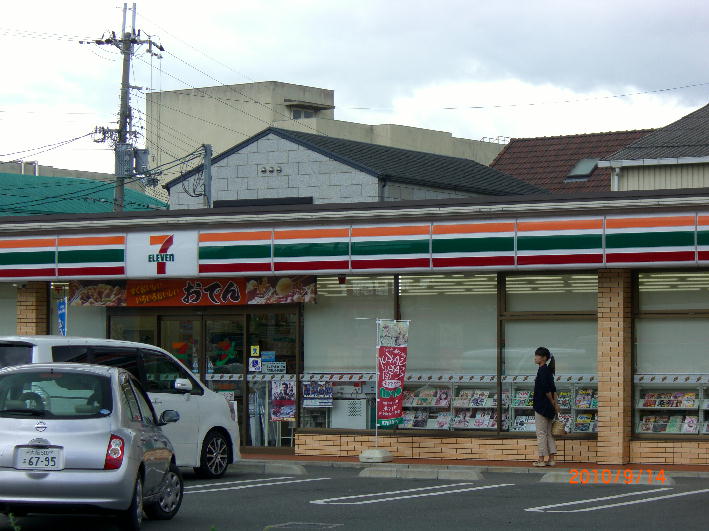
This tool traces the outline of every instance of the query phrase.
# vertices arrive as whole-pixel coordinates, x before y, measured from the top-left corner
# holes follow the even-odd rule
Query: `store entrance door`
[[[257,359],[256,365],[260,368],[250,366],[247,375],[247,382],[249,426],[247,444],[251,446],[272,447],[293,447],[297,415],[297,405],[298,337],[298,312],[283,312],[253,313],[248,316],[248,344],[250,360]]]
[[[211,389],[222,394],[227,401],[231,401],[237,414],[243,445],[243,440],[245,431],[243,410],[244,406],[244,384],[243,377],[245,369],[244,340],[244,327],[245,315],[236,315],[213,317],[205,316],[204,320],[205,340],[205,381]]]
[[[113,309],[109,314],[110,337],[117,339],[140,339],[159,346],[176,356],[191,372],[211,389],[222,394],[227,401],[234,402],[234,409],[237,413],[242,446],[290,449],[294,446],[294,434],[299,412],[297,405],[298,374],[302,361],[301,336],[301,312],[297,305],[273,306],[258,308],[205,309],[188,313],[164,308],[133,310]]]

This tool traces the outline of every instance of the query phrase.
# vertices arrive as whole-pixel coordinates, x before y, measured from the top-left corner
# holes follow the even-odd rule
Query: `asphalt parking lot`
[[[185,471],[185,497],[180,513],[170,522],[145,521],[143,529],[179,531],[276,530],[282,529],[389,530],[550,529],[637,529],[660,528],[707,529],[706,505],[709,501],[709,480],[696,478],[676,478],[673,485],[648,484],[572,485],[565,483],[541,483],[539,474],[485,472],[481,480],[447,480],[368,478],[357,476],[359,470],[309,467],[306,475],[263,474],[232,471],[222,479],[211,481],[200,480]],[[16,519],[21,530],[113,530],[119,528],[107,517],[39,515]],[[1,529],[12,529],[7,518],[1,517]]]

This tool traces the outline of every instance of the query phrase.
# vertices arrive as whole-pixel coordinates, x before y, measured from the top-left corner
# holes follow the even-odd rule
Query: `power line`
[[[45,40],[61,40],[68,41],[91,40],[91,38],[79,36],[48,32],[42,32],[30,30],[0,27],[0,36],[9,36],[23,38],[27,38]]]
[[[503,108],[529,106],[546,105],[573,103],[591,101],[606,100],[629,97],[639,95],[667,92],[709,85],[709,82],[703,82],[701,83],[694,83],[681,86],[651,90],[610,95],[571,99],[542,102],[535,102],[489,105],[485,106],[481,105],[459,106],[443,107],[444,110],[474,109],[484,109]]]
[[[173,111],[188,117],[201,121],[210,125],[224,129],[241,135],[247,137],[251,136],[250,135],[242,131],[237,130],[221,124],[207,120],[201,117],[190,114],[180,109],[162,103],[152,102],[155,104],[163,108],[169,109]],[[141,96],[145,97],[144,95]]]
[[[40,146],[3,154],[0,154],[1,157],[10,156],[22,153],[26,153],[31,152],[28,156],[33,156],[37,154],[43,153],[63,146],[76,141],[80,139],[95,134],[92,132],[69,139],[64,140],[53,143]]]
[[[202,55],[207,58],[235,73],[243,77],[251,82],[255,82],[255,80],[246,74],[238,71],[234,69],[230,66],[207,54],[203,51],[176,35],[170,32],[165,28],[156,22],[147,17],[141,14],[140,16],[149,22],[162,29],[166,33],[175,39],[181,42]]]

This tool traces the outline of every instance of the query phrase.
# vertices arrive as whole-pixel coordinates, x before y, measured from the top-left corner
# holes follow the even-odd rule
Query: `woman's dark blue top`
[[[553,405],[545,393],[555,393],[556,389],[553,376],[549,368],[546,364],[539,367],[535,381],[533,397],[533,407],[534,411],[548,418],[553,419],[556,413]]]

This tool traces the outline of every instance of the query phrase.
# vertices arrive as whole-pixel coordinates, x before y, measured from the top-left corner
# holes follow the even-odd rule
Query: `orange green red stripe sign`
[[[284,225],[266,228],[204,230],[191,233],[185,254],[175,254],[174,262],[193,264],[198,276],[314,274],[473,270],[511,270],[561,268],[643,267],[666,264],[696,266],[709,264],[709,211],[647,215],[625,215],[483,219],[428,222],[288,226]],[[53,279],[125,277],[148,278],[134,273],[126,274],[127,266],[145,258],[139,251],[132,254],[126,242],[137,233],[125,234],[93,234],[9,237],[0,238],[0,279]],[[172,231],[153,233],[155,251],[168,246]]]

